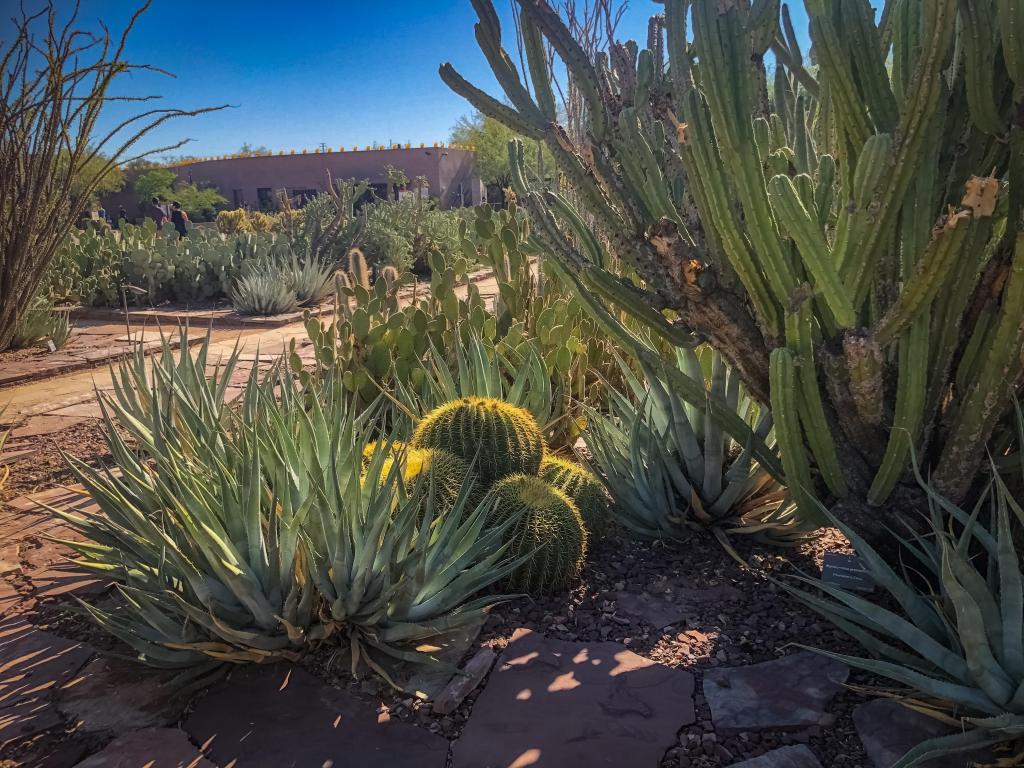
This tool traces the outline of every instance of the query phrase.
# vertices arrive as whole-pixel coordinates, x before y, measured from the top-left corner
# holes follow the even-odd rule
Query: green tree
[[[201,188],[191,183],[183,183],[174,172],[165,168],[155,168],[138,177],[134,183],[134,188],[140,201],[146,204],[153,196],[168,201],[178,201],[192,220],[206,220],[212,218],[217,206],[224,204],[228,201],[214,188]]]
[[[476,152],[476,161],[481,180],[487,185],[497,185],[503,188],[511,185],[510,167],[508,153],[508,143],[516,138],[524,139],[508,127],[494,119],[476,112],[469,116],[464,116],[459,119],[451,131],[451,142],[459,144],[473,146]],[[532,181],[540,176],[537,151],[538,143],[527,140],[528,150],[525,170]],[[545,175],[549,174],[554,168],[548,149],[542,148],[542,159]]]
[[[140,175],[135,181],[133,186],[140,202],[146,203],[154,197],[169,199],[173,193],[173,187],[178,178],[173,171],[163,168],[156,168]]]
[[[119,167],[110,165],[108,158],[98,155],[84,161],[76,170],[71,179],[71,196],[78,197],[95,179],[95,186],[87,197],[91,206],[95,206],[101,198],[109,194],[120,191],[124,185],[123,173]],[[67,162],[67,153],[63,153],[60,160],[62,164]]]
[[[171,199],[180,202],[190,219],[196,221],[205,221],[212,220],[216,214],[217,207],[226,204],[227,200],[213,187],[200,188],[193,184],[179,184],[171,191]]]

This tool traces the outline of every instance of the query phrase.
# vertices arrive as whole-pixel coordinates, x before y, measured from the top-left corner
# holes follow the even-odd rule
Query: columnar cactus
[[[722,353],[756,401],[772,407],[785,477],[804,508],[826,499],[845,499],[839,510],[883,536],[884,517],[868,509],[907,489],[911,447],[926,464],[940,490],[959,499],[976,478],[986,442],[1007,410],[1010,392],[1021,381],[1024,334],[1024,195],[1024,4],[989,0],[888,0],[877,19],[867,0],[806,0],[817,69],[807,69],[786,6],[769,0],[666,0],[646,50],[628,43],[590,60],[546,0],[519,0],[527,60],[540,61],[549,42],[587,98],[589,140],[576,145],[557,121],[545,68],[531,67],[528,87],[502,48],[499,22],[490,0],[472,0],[480,18],[476,35],[507,100],[490,97],[444,64],[440,76],[479,110],[549,148],[580,210],[555,192],[530,189],[521,170],[523,148],[512,146],[513,185],[531,212],[535,244],[565,268],[583,300],[611,337],[653,365],[657,355],[618,320],[621,309],[678,345],[708,342]],[[779,464],[773,452],[695,379],[678,371],[672,385],[691,403],[709,407],[722,426],[774,472]],[[769,50],[775,63],[771,90],[765,61]]]

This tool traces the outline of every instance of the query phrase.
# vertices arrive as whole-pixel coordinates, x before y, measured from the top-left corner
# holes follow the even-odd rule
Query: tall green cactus
[[[616,320],[622,310],[659,333],[711,343],[738,372],[751,396],[771,406],[785,434],[779,437],[785,474],[806,504],[844,498],[842,508],[879,533],[885,518],[868,510],[908,488],[911,448],[926,463],[939,489],[957,499],[969,492],[993,429],[1007,413],[1010,392],[1021,382],[1024,335],[1024,221],[1024,3],[1001,0],[886,0],[877,18],[867,0],[805,0],[816,67],[808,70],[787,7],[773,0],[666,0],[647,49],[616,43],[608,54],[588,59],[546,0],[518,0],[526,25],[522,41],[531,62],[549,42],[587,98],[588,140],[576,145],[549,112],[551,84],[533,67],[529,93],[501,47],[501,32],[490,0],[472,0],[480,18],[476,35],[508,98],[504,103],[471,86],[447,63],[440,76],[479,110],[548,145],[579,209],[553,192],[529,189],[521,170],[522,148],[511,146],[515,190],[531,212],[535,244],[568,269],[586,306],[615,340],[643,359],[654,353]],[[704,389],[681,374],[675,382],[684,396],[703,406]],[[719,408],[723,427],[746,445],[749,436]]]

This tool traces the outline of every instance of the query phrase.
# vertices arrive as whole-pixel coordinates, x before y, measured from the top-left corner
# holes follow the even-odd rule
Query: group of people
[[[172,223],[180,238],[184,237],[188,234],[187,223],[190,219],[178,201],[172,202],[169,208],[162,204],[158,198],[154,196],[146,209],[145,216],[154,220],[159,229],[168,221]],[[117,217],[112,221],[104,208],[100,207],[96,213],[98,220],[115,229],[119,229],[122,221],[130,221],[126,210],[122,204],[118,211]],[[83,213],[83,220],[89,220],[91,216]]]
[[[169,221],[173,224],[181,239],[187,235],[187,228],[188,216],[178,201],[172,201],[169,211],[154,195],[146,213],[146,217],[154,219],[159,229],[165,222]]]

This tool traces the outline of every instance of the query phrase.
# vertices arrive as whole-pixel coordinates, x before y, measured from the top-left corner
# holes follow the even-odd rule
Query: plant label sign
[[[874,591],[875,585],[870,573],[865,567],[858,556],[835,552],[825,552],[822,571],[822,581],[831,586],[850,591],[865,592]]]

